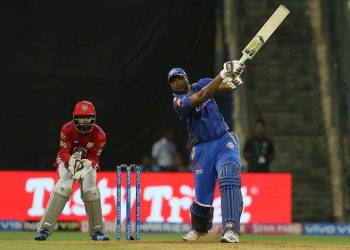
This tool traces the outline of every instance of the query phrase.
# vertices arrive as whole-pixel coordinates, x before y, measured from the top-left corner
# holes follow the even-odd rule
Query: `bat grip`
[[[245,63],[246,60],[249,59],[244,53],[240,59],[239,58],[239,63]]]

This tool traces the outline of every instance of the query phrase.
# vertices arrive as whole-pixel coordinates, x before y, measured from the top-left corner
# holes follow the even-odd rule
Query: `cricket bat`
[[[277,8],[277,9],[253,38],[244,49],[242,52],[242,56],[239,61],[240,63],[244,63],[247,59],[251,60],[256,53],[260,49],[273,33],[279,26],[287,16],[290,12],[285,6],[281,5]]]

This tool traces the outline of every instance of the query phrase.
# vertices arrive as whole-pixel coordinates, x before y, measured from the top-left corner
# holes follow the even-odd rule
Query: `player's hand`
[[[226,77],[223,81],[223,83],[227,83],[226,84],[231,90],[235,90],[238,87],[243,84],[243,83],[242,79],[238,76],[234,78],[232,77]]]
[[[227,77],[236,77],[240,75],[243,71],[245,67],[245,65],[236,60],[232,61],[229,61],[225,63],[224,62],[223,69],[220,73],[221,78],[224,79]]]
[[[241,75],[245,68],[245,64],[244,63],[240,63],[238,60],[234,60],[232,61],[233,65],[233,69],[234,67],[233,73],[238,76]]]
[[[92,169],[92,165],[90,160],[86,159],[82,159],[80,162],[81,166],[78,171],[74,172],[76,173],[72,176],[73,179],[80,180],[84,179],[86,174]]]
[[[81,162],[81,153],[79,152],[75,152],[75,153],[71,155],[68,165],[68,171],[71,176],[75,176],[74,175],[76,172],[78,170],[82,168],[83,168],[83,164]]]

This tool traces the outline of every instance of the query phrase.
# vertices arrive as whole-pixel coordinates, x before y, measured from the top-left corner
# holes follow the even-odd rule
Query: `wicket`
[[[141,191],[140,187],[141,177],[141,167],[137,165],[133,164],[129,165],[123,164],[117,166],[117,178],[116,201],[116,240],[121,240],[121,182],[122,168],[126,169],[126,240],[130,240],[134,238],[131,235],[131,173],[133,169],[135,171],[136,179],[136,208],[135,239],[140,240],[141,225],[140,220],[140,207]]]

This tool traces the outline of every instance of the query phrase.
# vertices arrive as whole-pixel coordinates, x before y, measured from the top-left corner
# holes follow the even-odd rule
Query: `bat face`
[[[283,21],[290,12],[285,6],[281,5],[280,5],[256,35],[248,44],[242,52],[243,54],[240,60],[239,61],[243,63],[244,62],[248,59],[252,59],[253,57],[256,53],[269,38],[278,27]]]

